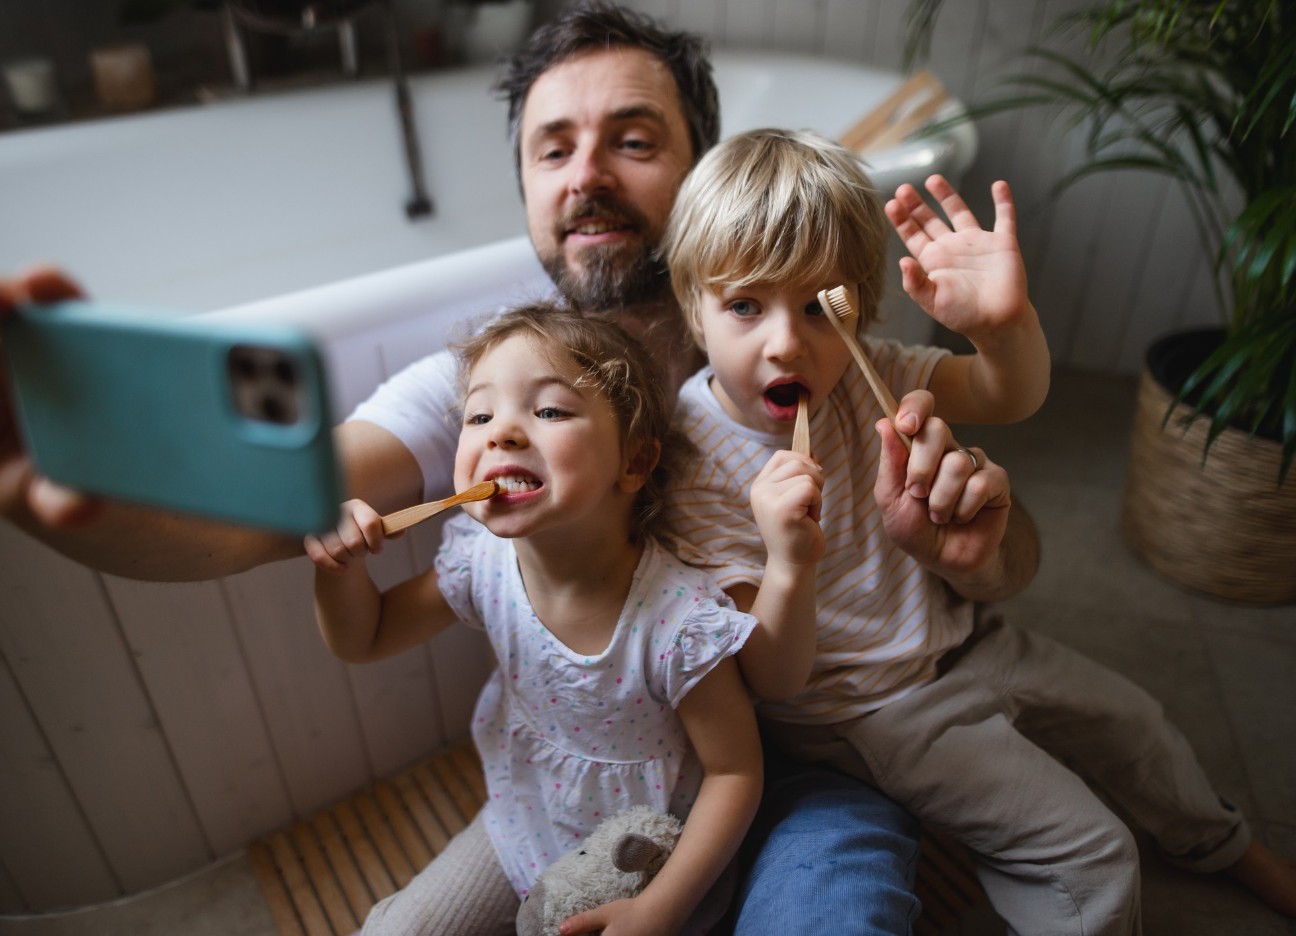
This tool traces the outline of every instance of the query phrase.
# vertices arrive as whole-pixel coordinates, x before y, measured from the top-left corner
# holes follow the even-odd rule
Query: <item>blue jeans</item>
[[[743,847],[742,864],[745,876],[732,907],[734,936],[786,936],[821,933],[890,936],[909,934],[921,908],[913,890],[918,854],[919,824],[910,814],[877,790],[830,768],[796,764],[769,753],[766,762],[766,785],[759,812]]]

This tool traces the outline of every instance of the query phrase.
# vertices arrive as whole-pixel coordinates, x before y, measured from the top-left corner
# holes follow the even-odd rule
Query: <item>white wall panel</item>
[[[121,887],[134,891],[166,879],[178,867],[191,867],[210,857],[192,805],[99,576],[33,542],[7,524],[0,524],[0,607],[0,648],[14,681],[102,853]],[[48,875],[53,887],[57,869],[33,867],[33,874]],[[9,864],[15,877],[22,872]]]
[[[212,853],[218,856],[234,851],[270,828],[286,824],[294,817],[242,648],[219,583],[168,584],[146,583],[105,576],[108,591],[121,618],[124,632]]]
[[[305,557],[258,568],[224,580],[241,642],[247,654],[252,677],[276,755],[281,767],[294,813],[303,816],[331,803],[345,792],[361,788],[373,776],[345,664],[333,657],[317,634],[313,611],[313,566]]]
[[[878,2],[866,0],[828,0],[824,13],[824,38],[822,52],[827,56],[854,61],[871,61],[874,54]]]
[[[0,759],[0,862],[4,867],[3,911],[13,913],[57,906],[73,906],[110,899],[120,893],[120,887],[33,713],[7,667],[0,667]],[[0,595],[12,597],[6,589]]]
[[[771,45],[770,39],[773,34],[773,7],[775,0],[725,0],[719,8],[722,12],[722,21],[715,41],[732,48],[764,48]]]
[[[1105,236],[1096,239],[1090,282],[1072,330],[1073,338],[1069,347],[1058,349],[1069,361],[1082,368],[1102,369],[1119,358],[1142,279],[1146,272],[1148,258],[1169,184],[1167,180],[1142,173],[1122,172],[1110,177],[1106,217],[1118,222],[1105,225]]]

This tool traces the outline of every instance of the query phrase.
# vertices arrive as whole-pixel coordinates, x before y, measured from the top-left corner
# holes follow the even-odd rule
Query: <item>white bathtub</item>
[[[314,630],[308,562],[290,561],[214,582],[177,586],[134,583],[91,572],[0,526],[0,914],[95,904],[160,883],[230,853],[465,734],[475,692],[491,663],[482,643],[462,630],[443,635],[433,645],[371,667],[347,667],[328,656]],[[271,315],[308,324],[324,337],[339,414],[403,364],[440,346],[448,323],[546,285],[527,243],[505,135],[503,106],[487,93],[494,71],[482,68],[415,78],[413,90],[434,217],[411,222],[402,213],[408,187],[389,84],[377,82],[0,135],[0,271],[56,260],[102,298],[222,315]],[[810,127],[835,136],[886,94],[899,78],[849,65],[783,56],[716,55],[726,133],[766,125]],[[885,191],[939,169],[957,178],[973,158],[971,130],[891,151],[875,161],[874,179]],[[390,582],[428,564],[437,532],[422,528],[383,558],[377,575]],[[898,315],[891,327],[903,336],[925,326],[915,317]]]
[[[409,263],[524,233],[522,210],[505,137],[505,106],[488,92],[494,68],[482,67],[413,78],[412,89],[427,181],[437,212],[430,218],[407,222],[401,206],[410,191],[390,84],[382,81],[297,92],[0,135],[0,270],[12,270],[32,262],[52,260],[73,271],[96,295],[195,312],[221,308]],[[719,52],[715,61],[726,134],[759,126],[810,127],[835,137],[884,96],[898,80],[893,74],[817,59]],[[971,126],[939,138],[891,150],[874,161],[874,179],[885,193],[936,168],[958,175],[972,161],[976,143]]]

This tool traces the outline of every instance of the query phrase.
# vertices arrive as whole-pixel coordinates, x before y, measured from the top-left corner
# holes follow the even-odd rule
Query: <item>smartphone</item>
[[[35,468],[56,482],[106,497],[294,534],[319,532],[335,526],[341,499],[325,376],[317,348],[305,332],[273,324],[232,324],[90,302],[73,301],[20,308],[3,329],[2,344],[12,385],[15,417]]]

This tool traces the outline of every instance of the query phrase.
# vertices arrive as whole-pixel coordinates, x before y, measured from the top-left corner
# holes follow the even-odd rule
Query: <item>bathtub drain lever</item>
[[[395,9],[392,0],[383,0],[388,26],[388,40],[393,78],[395,84],[397,108],[400,119],[405,155],[413,191],[405,206],[406,215],[411,220],[421,217],[430,216],[433,212],[433,205],[427,193],[422,166],[421,153],[414,119],[409,84],[400,49],[400,39]]]
[[[329,0],[328,4],[313,0],[280,0],[272,5],[260,0],[225,0],[222,23],[232,72],[237,87],[244,93],[250,92],[254,85],[239,25],[261,32],[288,35],[312,31],[325,26],[336,28],[340,35],[344,73],[353,78],[358,72],[352,19],[373,6],[380,6],[385,17],[389,57],[406,162],[413,191],[405,206],[405,213],[411,220],[433,214],[433,205],[426,189],[409,85],[401,51],[397,14],[393,0]]]

